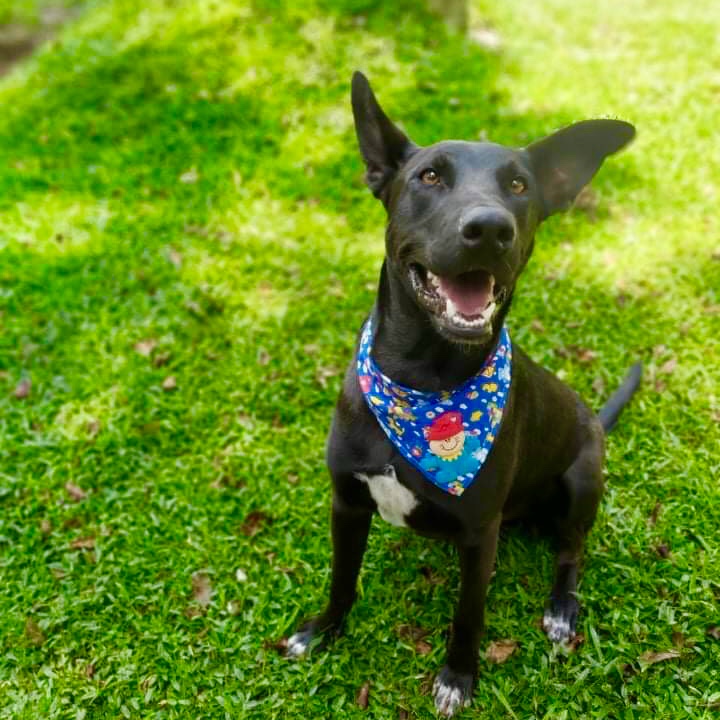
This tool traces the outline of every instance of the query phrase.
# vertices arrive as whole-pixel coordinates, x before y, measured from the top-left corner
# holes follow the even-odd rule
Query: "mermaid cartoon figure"
[[[428,472],[433,472],[438,480],[444,483],[451,483],[464,475],[475,472],[478,466],[472,455],[480,448],[480,441],[474,436],[465,432],[461,412],[450,411],[441,414],[428,426],[424,428],[424,435],[428,444],[429,452],[420,462],[421,467]]]

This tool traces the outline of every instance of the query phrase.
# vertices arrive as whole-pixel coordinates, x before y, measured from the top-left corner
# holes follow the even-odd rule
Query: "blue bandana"
[[[395,383],[382,373],[371,356],[373,333],[369,319],[362,333],[357,360],[358,380],[368,406],[397,450],[430,481],[445,492],[460,496],[472,482],[488,457],[499,430],[510,389],[512,350],[509,334],[503,325],[497,348],[477,374],[452,391],[424,392]]]

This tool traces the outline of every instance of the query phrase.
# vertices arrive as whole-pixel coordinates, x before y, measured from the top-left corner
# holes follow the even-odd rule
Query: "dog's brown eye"
[[[437,172],[432,168],[427,168],[420,173],[420,178],[423,183],[427,185],[436,185],[440,182],[440,178]]]
[[[510,184],[510,188],[512,193],[518,195],[524,193],[526,189],[526,183],[524,179],[520,177],[517,177],[512,180]]]

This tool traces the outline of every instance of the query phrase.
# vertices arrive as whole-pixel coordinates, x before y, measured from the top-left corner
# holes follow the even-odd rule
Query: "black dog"
[[[429,392],[451,391],[476,376],[497,348],[516,282],[532,253],[535,229],[548,215],[566,209],[608,156],[625,146],[634,136],[634,126],[617,120],[593,120],[577,123],[518,151],[488,142],[445,141],[422,149],[411,142],[383,113],[362,73],[353,75],[352,104],[360,149],[367,168],[366,183],[387,209],[386,258],[381,270],[378,298],[370,316],[373,359],[385,375],[403,387]],[[574,392],[514,346],[511,381],[499,430],[488,457],[460,498],[435,485],[393,445],[370,409],[352,359],[336,408],[326,454],[334,486],[332,513],[333,564],[329,603],[323,613],[302,626],[288,641],[289,656],[303,655],[314,638],[338,633],[351,607],[373,512],[426,536],[450,540],[458,549],[461,575],[460,593],[445,664],[434,683],[435,706],[447,716],[470,701],[484,619],[484,605],[502,521],[525,517],[551,528],[558,550],[554,584],[544,618],[544,629],[553,642],[566,642],[574,636],[578,607],[576,588],[583,541],[594,520],[603,489],[602,472],[604,437],[639,384],[641,367],[637,365],[597,417]]]

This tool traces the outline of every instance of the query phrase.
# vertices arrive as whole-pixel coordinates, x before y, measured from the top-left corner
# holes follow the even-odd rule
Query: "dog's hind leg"
[[[603,491],[602,469],[603,449],[603,437],[601,429],[593,423],[589,429],[590,433],[577,458],[561,478],[560,506],[556,510],[557,514],[554,519],[554,528],[557,551],[554,582],[549,602],[543,617],[543,629],[552,641],[560,643],[571,641],[575,634],[579,605],[576,595],[579,568],[586,536],[592,526]]]

